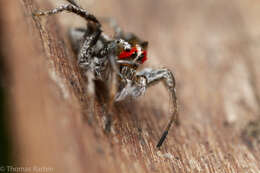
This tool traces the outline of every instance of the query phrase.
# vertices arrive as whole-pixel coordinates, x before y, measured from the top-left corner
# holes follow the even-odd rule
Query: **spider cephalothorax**
[[[69,30],[69,36],[72,46],[78,57],[77,61],[79,66],[88,79],[87,91],[90,104],[89,120],[91,119],[94,111],[95,86],[93,80],[99,80],[105,83],[110,90],[109,94],[110,96],[110,100],[107,107],[108,118],[106,124],[106,130],[110,130],[111,118],[111,108],[114,102],[123,100],[129,98],[135,98],[144,94],[144,93],[148,87],[160,81],[163,81],[169,92],[171,98],[173,111],[170,120],[157,145],[157,148],[161,146],[167,135],[170,128],[173,123],[178,124],[178,119],[177,100],[175,92],[175,80],[171,71],[165,68],[157,69],[146,68],[140,71],[137,71],[139,66],[143,64],[147,59],[147,52],[148,42],[140,40],[135,34],[125,33],[119,28],[113,20],[107,19],[116,32],[112,39],[102,32],[100,23],[95,16],[89,13],[89,12],[82,8],[72,0],[66,0],[70,3],[49,11],[41,12],[38,11],[34,13],[35,16],[50,15],[64,11],[68,11],[83,17],[87,22],[87,28],[74,28]]]

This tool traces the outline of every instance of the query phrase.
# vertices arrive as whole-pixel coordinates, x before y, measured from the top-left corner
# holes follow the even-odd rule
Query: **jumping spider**
[[[157,69],[146,68],[141,71],[137,71],[138,67],[144,63],[147,59],[147,50],[148,42],[143,41],[133,34],[129,33],[124,33],[114,22],[110,21],[115,31],[113,38],[110,38],[102,32],[101,25],[97,18],[81,7],[73,0],[66,0],[70,3],[48,11],[36,11],[33,16],[51,15],[65,11],[71,12],[84,18],[87,22],[87,28],[74,28],[69,30],[69,36],[72,46],[79,57],[77,59],[79,67],[80,67],[88,79],[87,93],[90,100],[90,119],[93,115],[94,109],[95,88],[93,80],[99,80],[104,82],[110,90],[109,97],[110,95],[110,100],[108,104],[107,111],[108,115],[111,115],[111,108],[114,102],[120,101],[130,97],[135,98],[144,94],[144,93],[148,87],[162,80],[170,93],[172,113],[170,120],[157,145],[158,149],[161,146],[165,139],[172,124],[174,123],[178,126],[178,119],[177,100],[175,92],[175,80],[171,71],[165,68]],[[111,116],[108,116],[106,124],[106,129],[110,129]]]

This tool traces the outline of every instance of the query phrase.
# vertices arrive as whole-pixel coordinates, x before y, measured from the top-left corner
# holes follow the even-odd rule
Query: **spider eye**
[[[131,54],[131,58],[135,58],[137,55],[137,51],[135,51]]]
[[[130,52],[132,50],[128,48],[125,49],[126,52]]]

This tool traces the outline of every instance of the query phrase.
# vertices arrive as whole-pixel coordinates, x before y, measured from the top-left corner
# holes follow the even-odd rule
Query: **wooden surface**
[[[68,28],[74,26],[85,26],[84,21],[68,14],[42,18],[32,18],[32,11],[39,9],[47,9],[58,6],[63,1],[23,0],[0,2],[2,27],[4,34],[1,45],[8,63],[11,78],[10,91],[12,114],[10,127],[15,148],[14,157],[17,161],[17,165],[27,166],[50,167],[49,172],[107,172],[226,172],[256,173],[260,171],[260,129],[259,117],[260,107],[260,57],[260,24],[259,20],[260,10],[260,5],[258,1],[198,1],[190,0],[180,1],[174,0],[156,1],[142,0],[122,1],[118,0],[94,1],[80,0],[81,4],[99,17],[104,16],[114,17],[124,30],[134,32],[149,41],[149,59],[145,66],[156,67],[167,67],[175,72],[177,83],[177,93],[179,100],[181,126],[171,130],[167,139],[160,151],[155,146],[168,119],[169,104],[168,95],[162,85],[153,87],[141,98],[137,100],[116,104],[114,110],[114,118],[111,134],[105,134],[103,130],[104,122],[104,113],[101,106],[102,102],[96,102],[96,121],[90,126],[86,119],[88,101],[85,96],[86,92],[86,85],[85,80],[81,75],[75,61],[75,56],[71,51],[66,34]]]

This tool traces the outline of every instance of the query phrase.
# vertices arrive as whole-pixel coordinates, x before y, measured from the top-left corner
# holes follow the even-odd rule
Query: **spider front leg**
[[[174,123],[179,126],[178,108],[177,104],[177,100],[175,86],[175,79],[172,72],[169,70],[164,68],[162,69],[153,69],[147,68],[142,71],[137,73],[137,76],[143,76],[146,78],[147,82],[146,84],[147,86],[148,87],[157,83],[158,82],[163,81],[165,85],[170,93],[171,103],[172,101],[171,112],[171,116],[170,120],[165,129],[157,145],[157,148],[159,148],[162,144],[166,138],[168,133],[173,123]]]
[[[77,5],[74,1],[68,0],[71,4],[61,5],[60,7],[47,11],[37,11],[32,14],[35,16],[41,16],[48,15],[52,15],[66,11],[71,12],[82,17],[86,20],[88,21],[92,21],[97,24],[100,25],[100,24],[96,17],[88,12],[88,11],[84,9]]]

